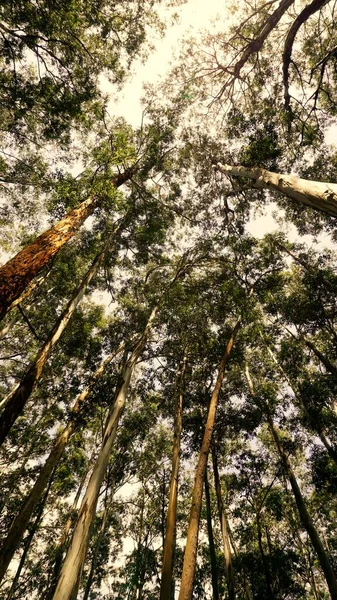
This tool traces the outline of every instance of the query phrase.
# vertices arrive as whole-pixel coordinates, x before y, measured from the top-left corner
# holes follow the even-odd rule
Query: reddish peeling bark
[[[32,243],[27,246],[0,268],[0,320],[4,317],[12,303],[22,294],[25,289],[38,273],[44,268],[60,249],[74,234],[86,219],[91,215],[98,204],[100,199],[96,197],[91,197],[84,201],[76,208],[71,211],[55,225],[36,238]],[[125,183],[131,177],[132,173],[131,168],[122,174],[117,176],[113,182],[116,188]]]

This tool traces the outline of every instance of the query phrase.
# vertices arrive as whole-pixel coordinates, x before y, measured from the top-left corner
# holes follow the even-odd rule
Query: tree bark
[[[337,600],[337,580],[328,556],[315,526],[308,511],[303,497],[289,459],[287,455],[284,451],[277,431],[269,414],[267,414],[268,423],[280,456],[285,468],[296,502],[302,524],[309,536],[317,555],[318,561],[323,571],[329,589],[330,595],[332,600]]]
[[[0,582],[1,582],[26,529],[32,515],[41,498],[48,481],[49,481],[52,473],[58,464],[65,448],[70,438],[78,427],[77,418],[95,383],[102,375],[106,367],[117,354],[119,352],[115,352],[107,357],[96,371],[93,376],[89,386],[83,390],[76,400],[72,408],[70,420],[64,429],[56,438],[50,453],[38,476],[36,481],[31,491],[25,500],[19,512],[12,523],[8,534],[2,545],[0,555]],[[117,351],[121,351],[120,347]]]
[[[293,175],[275,173],[261,168],[252,168],[241,166],[224,165],[219,162],[214,168],[227,175],[245,178],[251,180],[253,189],[271,190],[279,192],[298,203],[309,207],[313,209],[331,216],[337,217],[337,184],[325,182],[319,182],[302,179]]]
[[[319,438],[326,449],[331,459],[337,464],[337,451],[328,438],[323,430],[323,428],[311,414],[302,395],[293,381],[291,381],[289,377],[280,364],[272,350],[262,336],[268,352],[274,363],[286,381],[294,396],[307,419],[312,430]]]
[[[235,600],[236,595],[235,588],[233,564],[229,537],[227,529],[227,520],[222,499],[221,485],[218,468],[218,464],[216,451],[214,443],[212,443],[212,459],[215,485],[217,500],[217,504],[222,536],[223,542],[226,576],[228,591],[228,600]]]
[[[110,499],[106,498],[103,517],[102,521],[97,538],[96,544],[93,553],[90,570],[83,597],[83,600],[88,600],[96,569],[99,549],[100,544],[104,534],[107,522],[111,502],[111,498],[114,494],[112,492]]]
[[[23,410],[30,396],[41,376],[46,362],[52,350],[67,326],[73,314],[83,297],[87,287],[96,274],[106,254],[112,237],[110,235],[101,253],[97,256],[59,318],[56,322],[47,340],[38,353],[34,361],[20,383],[9,395],[6,399],[6,405],[0,419],[0,445],[2,445],[8,434],[12,426]],[[115,233],[121,226],[117,226]]]
[[[78,518],[74,528],[72,539],[59,578],[53,600],[74,600],[77,595],[89,540],[91,525],[95,514],[98,497],[116,435],[119,421],[124,408],[131,378],[138,359],[144,347],[157,312],[158,304],[152,311],[142,335],[124,366],[122,374],[122,382],[114,403],[111,408],[106,423],[102,445],[91,475],[79,512]]]
[[[36,238],[32,243],[27,246],[8,262],[0,268],[0,320],[4,317],[7,312],[9,307],[24,291],[27,286],[44,267],[48,264],[51,259],[60,249],[75,233],[86,219],[92,214],[94,210],[99,204],[101,198],[93,196],[85,200],[76,208],[71,211],[55,225]],[[116,188],[124,184],[132,175],[132,169],[128,169],[122,174],[118,175],[114,178],[113,183]]]
[[[184,557],[179,600],[191,600],[192,596],[197,553],[198,536],[200,516],[202,501],[203,485],[215,420],[216,411],[221,387],[224,376],[224,371],[232,349],[236,335],[239,329],[241,322],[241,315],[235,325],[220,364],[217,380],[211,397],[205,430],[198,461],[193,492],[191,510]]]
[[[73,520],[73,513],[77,508],[78,503],[86,480],[92,463],[92,456],[88,464],[86,471],[80,482],[75,498],[72,505],[70,514],[66,521],[60,538],[56,548],[55,559],[50,583],[46,592],[43,596],[44,600],[52,600],[56,587],[62,565],[62,561],[69,533]]]
[[[183,393],[185,370],[186,372],[187,357],[185,351],[180,377],[179,390],[176,399],[173,446],[171,478],[170,482],[169,501],[166,522],[166,532],[163,553],[163,560],[161,584],[160,595],[160,600],[171,600],[172,594],[173,565],[175,546],[176,518],[179,468],[180,458],[180,444],[182,428],[182,413]]]
[[[316,552],[318,561],[324,574],[329,589],[330,595],[332,600],[337,600],[337,580],[328,555],[321,540],[318,532],[307,509],[305,501],[303,497],[290,461],[288,456],[284,450],[278,433],[271,416],[268,405],[264,402],[264,406],[267,422],[286,473],[288,479],[291,486],[300,517],[301,522],[303,527],[306,531]],[[255,396],[254,386],[249,373],[248,366],[246,366],[246,374],[249,387],[253,396]]]
[[[214,540],[212,524],[211,506],[209,485],[207,473],[207,468],[206,466],[205,475],[205,497],[206,503],[207,525],[209,544],[210,556],[211,572],[212,582],[213,596],[213,600],[219,600],[218,575],[217,568],[217,564]]]
[[[48,487],[44,496],[41,502],[36,516],[33,524],[30,530],[24,545],[24,550],[22,555],[14,578],[8,595],[6,600],[11,600],[16,590],[21,573],[28,553],[33,539],[38,528],[40,523],[44,508],[49,492],[52,483],[53,473],[52,473],[50,478]]]

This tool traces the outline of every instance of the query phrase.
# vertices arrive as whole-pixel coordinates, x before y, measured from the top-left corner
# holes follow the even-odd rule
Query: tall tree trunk
[[[227,520],[222,499],[221,485],[218,468],[218,464],[216,451],[214,443],[212,443],[212,459],[215,485],[217,500],[217,504],[222,536],[223,542],[226,576],[228,591],[228,600],[235,600],[236,595],[235,590],[234,573],[233,568],[232,555],[227,527]]]
[[[37,514],[27,537],[24,544],[24,550],[22,555],[14,578],[8,595],[6,600],[11,600],[16,590],[21,573],[28,553],[33,539],[38,528],[41,520],[44,508],[49,492],[52,482],[53,476],[52,472],[49,482],[48,487],[44,496],[40,504]]]
[[[303,497],[289,459],[287,455],[284,451],[277,431],[268,410],[267,418],[269,426],[282,461],[293,492],[300,517],[302,525],[307,532],[317,555],[318,561],[323,571],[329,589],[330,595],[332,600],[337,600],[337,580],[330,561],[328,554],[325,549],[315,526],[308,511]]]
[[[250,180],[252,183],[251,187],[255,189],[260,189],[277,191],[298,203],[303,204],[320,212],[336,217],[337,215],[337,184],[325,182],[319,182],[302,179],[292,175],[275,173],[261,168],[252,168],[241,166],[224,165],[218,162],[215,168],[225,174]]]
[[[85,200],[76,208],[71,211],[55,225],[36,238],[36,240],[27,246],[8,262],[0,268],[0,320],[4,317],[7,312],[9,307],[23,292],[27,286],[35,277],[49,262],[66,242],[71,238],[81,225],[99,204],[101,198],[93,196]],[[132,169],[127,169],[124,173],[116,176],[113,181],[116,188],[124,184],[132,175]]]
[[[229,540],[233,549],[234,555],[237,558],[239,555],[239,551],[238,549],[232,532],[230,526],[227,516],[225,514],[225,519],[227,532],[228,534]],[[253,596],[248,582],[244,567],[242,567],[242,574],[244,591],[246,596],[247,600],[253,600]]]
[[[182,427],[182,409],[183,397],[184,379],[187,361],[187,356],[185,350],[180,376],[179,390],[176,396],[176,400],[174,424],[174,429],[171,476],[170,482],[169,501],[166,522],[166,532],[163,553],[163,560],[161,584],[160,595],[160,600],[171,600],[172,594],[173,566],[175,547],[176,517],[179,469],[180,457],[180,446]]]
[[[212,524],[212,519],[211,506],[209,485],[207,472],[207,468],[206,466],[205,475],[205,495],[206,505],[207,525],[209,544],[211,571],[213,594],[213,600],[219,600],[218,577],[216,556],[214,540]]]
[[[292,489],[302,525],[307,532],[313,546],[316,552],[318,561],[322,569],[329,589],[330,595],[332,600],[337,600],[337,580],[328,555],[321,540],[318,532],[314,524],[308,511],[294,472],[292,468],[291,463],[287,454],[284,450],[277,430],[273,422],[268,405],[265,402],[263,407],[265,411],[267,422],[286,473]],[[246,373],[248,384],[252,394],[255,395],[254,386],[249,371],[248,366],[246,366]]]
[[[91,565],[85,589],[83,597],[83,600],[88,600],[96,569],[99,550],[100,544],[104,535],[105,531],[113,494],[113,492],[111,492],[109,500],[106,495],[103,517],[101,525],[98,534],[91,562]]]
[[[191,600],[192,596],[197,553],[199,525],[202,501],[203,485],[215,420],[216,411],[221,387],[224,376],[224,371],[232,349],[235,338],[241,323],[241,315],[235,325],[220,364],[217,380],[211,397],[205,429],[197,466],[192,499],[192,503],[184,557],[179,600]]]
[[[125,362],[122,374],[122,383],[111,408],[106,423],[102,445],[91,475],[79,512],[78,518],[74,528],[72,539],[61,572],[57,587],[54,596],[54,600],[72,600],[77,597],[78,590],[88,545],[91,525],[95,514],[98,497],[115,439],[120,418],[124,408],[132,374],[138,359],[146,343],[150,330],[158,309],[158,304],[152,311],[142,335],[132,352],[130,358]]]
[[[263,544],[263,538],[260,517],[260,510],[258,509],[256,513],[256,520],[258,539],[258,544],[260,552],[262,562],[266,581],[267,595],[268,599],[273,600],[274,596],[272,588],[272,582],[268,562],[264,551]]]
[[[46,362],[50,354],[66,327],[73,314],[83,297],[87,287],[98,271],[107,252],[111,239],[111,234],[108,238],[101,253],[97,255],[95,259],[61,315],[56,322],[47,340],[38,353],[34,361],[20,383],[10,394],[7,399],[5,408],[0,418],[0,445],[4,442],[12,426],[23,410],[31,394],[42,374]],[[120,229],[120,225],[118,225],[114,234]]]
[[[32,515],[54,470],[58,464],[65,448],[70,438],[76,430],[78,426],[78,422],[77,418],[95,383],[103,374],[106,367],[122,348],[119,348],[118,351],[108,356],[94,374],[88,387],[81,392],[74,404],[71,411],[71,416],[68,423],[61,433],[56,438],[50,453],[38,476],[36,481],[31,491],[26,498],[19,512],[15,518],[12,524],[8,534],[2,545],[0,555],[0,583],[22,538]]]
[[[319,438],[326,449],[331,459],[337,464],[337,451],[328,438],[323,430],[323,428],[311,414],[309,409],[307,408],[306,403],[296,384],[292,381],[279,362],[267,342],[264,340],[267,351],[270,356],[292,391],[294,396],[307,419],[313,431]]]
[[[93,460],[93,455],[88,464],[85,472],[81,480],[74,500],[69,515],[63,528],[63,530],[56,548],[55,558],[50,582],[47,590],[43,597],[46,600],[52,600],[56,587],[62,564],[63,557],[66,547],[70,529],[74,520],[73,513],[77,508],[78,503]]]

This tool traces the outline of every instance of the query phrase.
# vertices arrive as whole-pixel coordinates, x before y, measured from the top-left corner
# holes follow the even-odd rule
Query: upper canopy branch
[[[312,0],[312,2],[305,7],[294,21],[288,33],[284,44],[283,59],[283,78],[284,92],[285,108],[289,109],[290,100],[289,87],[289,68],[291,60],[293,46],[298,30],[310,17],[312,15],[319,10],[331,0]]]

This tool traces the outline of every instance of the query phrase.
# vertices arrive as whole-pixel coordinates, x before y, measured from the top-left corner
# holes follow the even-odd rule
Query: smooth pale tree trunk
[[[106,423],[102,445],[94,466],[79,512],[78,518],[74,528],[72,539],[62,569],[53,600],[71,600],[76,599],[89,541],[91,524],[95,515],[98,496],[106,471],[109,459],[116,436],[119,421],[124,408],[132,374],[146,342],[158,309],[158,304],[152,311],[142,335],[133,350],[129,358],[124,365],[122,373],[122,383],[111,408]]]
[[[192,596],[197,554],[198,537],[200,517],[202,502],[203,486],[205,474],[214,426],[217,406],[221,387],[224,376],[225,368],[233,346],[235,338],[240,327],[241,321],[241,315],[235,325],[220,364],[216,383],[211,397],[205,429],[197,466],[195,479],[186,545],[185,549],[180,591],[179,600],[191,600]]]
[[[173,565],[175,548],[176,517],[177,509],[178,479],[179,473],[180,453],[180,449],[182,426],[182,413],[183,395],[184,379],[187,362],[187,356],[185,351],[180,376],[179,390],[176,399],[172,460],[172,464],[170,484],[169,499],[166,522],[166,530],[163,553],[163,560],[160,595],[160,600],[171,600],[172,596]]]
[[[6,404],[3,412],[0,418],[0,445],[4,442],[12,426],[23,411],[24,407],[41,376],[45,365],[50,354],[69,322],[74,312],[81,301],[90,282],[96,275],[108,250],[111,239],[110,235],[102,251],[95,259],[61,315],[56,322],[47,340],[38,353],[34,361],[20,383],[9,395],[6,399]]]
[[[215,165],[215,169],[227,175],[248,179],[252,184],[252,188],[257,189],[277,191],[298,203],[332,216],[337,217],[337,184],[325,182],[312,181],[300,178],[293,175],[276,173],[260,168],[252,168],[241,166],[224,165],[219,162]]]
[[[217,456],[214,443],[212,443],[212,459],[215,485],[217,500],[217,504],[220,523],[223,543],[226,576],[228,591],[228,600],[235,600],[236,596],[232,555],[229,537],[227,527],[227,519],[223,503],[220,478],[219,474]]]
[[[9,306],[13,306],[13,302],[21,295],[29,284],[36,276],[49,262],[69,239],[73,236],[82,224],[100,203],[100,197],[93,196],[85,200],[76,208],[71,211],[55,225],[36,238],[32,243],[27,246],[8,262],[0,268],[0,319],[2,319],[8,311]],[[118,175],[114,178],[113,183],[116,188],[124,184],[132,175],[132,169],[128,169],[122,174]]]
[[[77,418],[94,385],[103,374],[106,367],[123,348],[121,346],[117,351],[107,357],[93,375],[89,386],[83,390],[76,400],[72,408],[69,422],[56,438],[50,453],[38,476],[36,481],[31,491],[26,498],[19,512],[11,525],[9,532],[0,549],[0,582],[1,582],[27,527],[31,517],[41,498],[52,473],[58,464],[65,448],[70,438],[77,429],[78,425]]]
[[[88,600],[96,569],[99,550],[102,539],[105,533],[105,531],[113,494],[113,491],[109,500],[106,496],[105,500],[105,504],[102,522],[99,530],[91,562],[91,565],[85,589],[83,597],[83,600]]]
[[[217,564],[214,540],[212,522],[211,503],[210,496],[210,492],[207,472],[207,468],[206,466],[205,475],[205,495],[206,505],[207,525],[210,556],[211,572],[213,595],[213,600],[219,600],[218,575],[217,568]]]
[[[33,524],[32,525],[24,545],[24,550],[22,555],[14,578],[8,595],[6,600],[11,600],[16,590],[21,573],[23,568],[33,539],[39,527],[45,505],[49,492],[52,483],[53,473],[50,478],[48,487],[44,496],[41,502],[36,516]]]
[[[294,396],[307,419],[312,429],[319,438],[326,449],[329,455],[333,461],[337,464],[337,451],[328,438],[322,428],[319,424],[316,419],[311,416],[310,412],[307,407],[303,397],[296,385],[289,377],[280,364],[276,357],[274,353],[266,342],[264,341],[268,353],[277,367],[279,371],[282,375],[286,381]]]
[[[69,516],[66,521],[63,530],[56,548],[55,557],[51,578],[48,584],[48,588],[46,592],[43,596],[44,600],[51,600],[54,594],[59,576],[62,565],[63,556],[66,549],[66,547],[70,529],[74,520],[73,516],[73,512],[76,511],[80,497],[93,461],[93,455],[88,464],[86,471],[83,476],[78,487],[75,498],[72,505]]]
[[[267,404],[264,404],[264,408],[268,425],[270,430],[290,484],[292,489],[302,525],[306,531],[316,552],[318,561],[323,572],[329,589],[330,595],[332,600],[337,600],[337,580],[328,555],[325,549],[318,532],[314,524],[308,511],[289,458],[287,454],[284,450],[277,430],[274,424]],[[254,387],[247,364],[246,367],[246,375],[251,394],[255,395]]]

